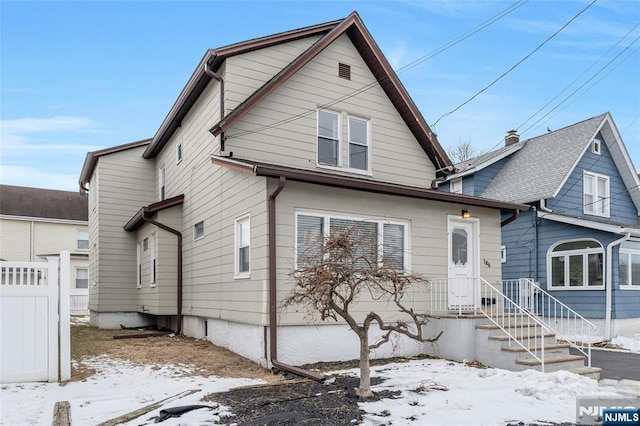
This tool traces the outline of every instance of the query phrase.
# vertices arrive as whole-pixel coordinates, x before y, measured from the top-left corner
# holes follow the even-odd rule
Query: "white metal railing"
[[[503,291],[513,299],[520,300],[523,306],[537,317],[555,333],[558,339],[565,341],[587,358],[587,365],[591,368],[591,346],[594,340],[598,340],[594,333],[598,327],[571,308],[548,293],[530,279],[526,278],[522,278],[515,280],[503,280]]]
[[[544,339],[550,330],[541,320],[516,301],[512,300],[500,290],[481,278],[453,278],[429,279],[429,300],[428,309],[431,315],[475,313],[482,315],[487,318],[509,337],[509,347],[513,344],[521,347],[541,364],[541,372],[545,369]]]
[[[490,302],[482,304],[480,310],[491,322],[499,327],[509,338],[509,346],[514,343],[523,348],[534,358],[541,363],[541,372],[545,372],[545,338],[550,331],[549,327],[534,315],[484,279],[480,277],[480,293],[484,295],[484,301]]]

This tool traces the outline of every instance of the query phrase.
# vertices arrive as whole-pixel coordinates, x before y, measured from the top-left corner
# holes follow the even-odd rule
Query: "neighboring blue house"
[[[531,209],[520,214],[519,218],[502,228],[502,268],[503,280],[531,278],[552,295],[597,325],[599,336],[608,339],[620,335],[640,334],[640,180],[610,114],[605,114],[520,142],[516,131],[510,131],[505,139],[505,147],[457,165],[455,172],[439,185],[440,190],[530,205]]]

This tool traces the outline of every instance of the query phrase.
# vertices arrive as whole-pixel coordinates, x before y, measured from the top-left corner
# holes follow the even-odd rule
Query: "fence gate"
[[[59,261],[57,257],[48,258],[48,262],[0,262],[0,383],[43,381],[56,382],[59,374],[62,381],[70,379],[69,286],[68,280],[70,264],[68,252],[61,252]]]

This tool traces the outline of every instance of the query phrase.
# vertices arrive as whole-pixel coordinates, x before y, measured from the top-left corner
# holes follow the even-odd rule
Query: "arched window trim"
[[[592,238],[578,238],[558,241],[548,248],[546,257],[547,265],[547,290],[602,290],[605,288],[604,283],[604,248],[601,242]],[[580,286],[571,286],[569,277],[570,273],[569,268],[569,256],[581,256],[583,257],[582,261],[583,269],[583,284]],[[593,254],[601,254],[601,263],[600,267],[602,275],[602,285],[589,285],[589,270],[588,272],[589,256]],[[564,269],[563,273],[564,281],[564,285],[553,285],[553,278],[552,264],[553,258],[563,258]],[[563,244],[580,241],[588,241],[597,243],[599,247],[584,249],[554,251],[557,247]]]

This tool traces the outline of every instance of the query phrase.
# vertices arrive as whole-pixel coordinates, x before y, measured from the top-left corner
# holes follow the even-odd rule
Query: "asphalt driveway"
[[[600,379],[609,379],[620,380],[624,379],[633,380],[640,380],[640,353],[625,352],[621,351],[594,349],[592,347],[592,366],[602,368]],[[575,355],[580,354],[572,348],[570,352]]]

